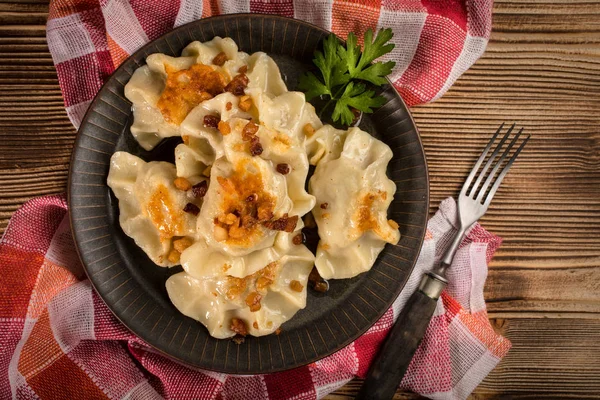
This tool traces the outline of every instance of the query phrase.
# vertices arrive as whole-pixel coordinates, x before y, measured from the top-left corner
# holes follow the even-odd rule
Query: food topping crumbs
[[[244,73],[240,73],[233,78],[225,87],[224,90],[231,93],[236,96],[240,96],[245,95],[244,90],[247,86],[249,82],[248,77]]]
[[[203,198],[206,194],[208,189],[208,185],[207,181],[204,180],[192,186],[192,193],[195,198]]]
[[[307,137],[311,137],[315,132],[315,130],[312,124],[308,123],[304,125],[303,130],[304,133]]]
[[[178,263],[180,260],[180,252],[176,250],[171,250],[168,255],[168,261],[172,263]]]
[[[320,206],[320,208],[324,210],[328,208],[328,206],[329,206],[327,202],[323,203]]]
[[[260,310],[261,309],[261,305],[260,300],[261,302],[262,296],[257,292],[252,292],[246,297],[245,302],[246,304],[249,308],[251,312],[255,312]]]
[[[284,163],[279,163],[281,164],[277,164],[276,169],[280,174],[287,175],[290,171],[290,167],[288,164]]]
[[[305,238],[303,233],[301,232],[293,237],[292,241],[294,245],[300,245],[304,243],[305,242]]]
[[[173,245],[174,249],[181,253],[186,249],[192,245],[193,243],[192,239],[191,239],[187,237],[182,237],[184,238],[178,239],[173,241]]]
[[[242,319],[236,318],[232,318],[230,326],[230,329],[237,334],[241,335],[242,336],[246,336],[248,332],[246,324]]]
[[[292,280],[289,285],[291,290],[297,292],[302,292],[302,291],[304,288],[304,286],[297,280]]]
[[[158,101],[157,106],[166,121],[178,125],[182,122],[192,109],[204,101],[210,99],[224,91],[226,86],[225,77],[220,73],[209,66],[201,64],[196,64],[187,69],[178,71],[165,64],[167,76],[165,88],[162,93]]]
[[[196,205],[192,203],[187,203],[183,210],[184,212],[192,214],[196,216],[199,214],[200,210],[200,208]]]
[[[252,100],[250,96],[248,95],[243,95],[245,96],[241,96],[239,100],[239,108],[243,111],[249,111],[252,106]]]
[[[296,226],[299,217],[297,216],[288,217],[286,212],[281,218],[274,220],[263,222],[263,225],[269,229],[279,231],[284,231],[289,233],[293,232]]]
[[[212,62],[215,65],[219,66],[223,66],[226,61],[228,60],[227,55],[223,52],[219,52],[214,58]]]
[[[231,134],[231,128],[228,122],[222,120],[218,122],[218,128],[219,132],[223,135],[228,135],[230,132]]]
[[[191,184],[186,178],[182,177],[179,177],[174,180],[174,186],[178,189],[184,191],[185,191],[189,190],[192,186]]]
[[[219,117],[215,115],[205,115],[203,119],[203,124],[205,127],[216,128],[217,128],[220,121]]]

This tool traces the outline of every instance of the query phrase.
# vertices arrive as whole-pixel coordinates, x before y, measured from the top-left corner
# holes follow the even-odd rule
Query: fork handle
[[[378,354],[372,363],[364,383],[356,399],[363,400],[385,400],[392,399],[418,347],[422,340],[436,307],[437,300],[447,283],[432,274],[425,274],[418,290],[410,297],[392,328]]]

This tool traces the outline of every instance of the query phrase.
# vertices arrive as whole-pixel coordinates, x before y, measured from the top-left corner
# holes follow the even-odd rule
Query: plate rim
[[[171,354],[146,340],[138,332],[134,331],[126,321],[122,319],[101,294],[92,278],[81,252],[80,245],[76,236],[76,223],[72,210],[73,178],[77,161],[75,157],[77,149],[81,147],[82,129],[96,105],[100,100],[100,95],[119,72],[125,69],[129,60],[144,52],[158,41],[163,40],[177,31],[183,31],[197,24],[224,20],[257,17],[296,23],[318,31],[327,36],[332,32],[311,23],[302,20],[278,15],[257,13],[231,13],[203,18],[175,27],[146,43],[125,59],[120,64],[103,83],[88,106],[77,131],[70,158],[67,191],[67,199],[70,229],[77,255],[87,278],[98,297],[107,307],[115,318],[132,333],[159,354],[175,362],[194,368],[200,368],[205,370],[233,375],[266,374],[287,371],[305,366],[327,357],[341,350],[361,337],[383,317],[404,289],[414,269],[419,256],[422,250],[427,230],[427,222],[429,218],[430,186],[430,179],[427,158],[420,133],[413,116],[405,101],[387,77],[388,85],[395,93],[404,108],[414,130],[423,161],[424,175],[426,186],[423,202],[426,202],[425,221],[422,233],[415,248],[416,255],[401,285],[398,285],[389,302],[377,312],[377,316],[374,322],[368,324],[364,329],[359,329],[355,336],[349,335],[347,339],[342,342],[337,342],[333,349],[312,357],[306,357],[305,361],[295,362],[293,366],[265,369],[265,372],[240,372],[227,369],[226,362],[223,368],[214,365],[200,367]],[[215,339],[221,341],[231,341],[231,339]],[[343,39],[336,36],[339,40],[345,43]]]

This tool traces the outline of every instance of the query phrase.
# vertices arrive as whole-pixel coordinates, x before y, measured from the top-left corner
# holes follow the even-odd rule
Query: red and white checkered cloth
[[[451,237],[456,216],[456,205],[453,199],[444,200],[437,214],[430,221],[421,255],[405,289],[392,307],[367,333],[337,353],[307,366],[271,375],[232,376],[195,369],[176,363],[157,353],[118,322],[86,280],[72,241],[65,196],[51,196],[31,200],[15,213],[0,244],[0,398],[35,399],[218,399],[309,399],[320,398],[343,385],[357,375],[363,377],[378,348],[409,295],[414,291],[422,275],[443,252]],[[400,387],[437,399],[464,399],[496,365],[510,348],[510,342],[495,333],[488,320],[483,297],[483,288],[487,273],[487,263],[502,241],[476,224],[470,231],[456,255],[449,273],[450,284],[440,300],[432,321]]]
[[[393,28],[395,48],[386,58],[394,60],[397,65],[389,78],[409,106],[435,100],[444,94],[461,74],[467,70],[485,51],[491,28],[492,0],[244,0],[55,0],[51,2],[47,31],[47,41],[56,67],[68,115],[77,128],[88,106],[103,83],[121,62],[143,45],[173,28],[198,19],[220,14],[248,12],[275,14],[304,20],[333,32],[345,39],[349,32],[355,32],[360,39],[368,28]]]

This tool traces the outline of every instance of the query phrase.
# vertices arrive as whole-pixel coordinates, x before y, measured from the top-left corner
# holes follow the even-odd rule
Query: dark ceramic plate
[[[151,152],[143,151],[133,139],[129,130],[132,120],[131,104],[124,96],[124,88],[135,69],[142,65],[148,55],[159,52],[175,56],[191,41],[207,41],[215,36],[232,37],[244,52],[265,51],[277,61],[290,89],[295,89],[299,74],[310,66],[313,53],[328,32],[304,22],[273,16],[245,14],[222,16],[200,20],[178,28],[143,47],[121,65],[100,91],[90,106],[79,131],[72,158],[69,183],[69,200],[73,232],[81,259],[92,284],[116,316],[133,332],[166,355],[197,367],[229,373],[254,374],[285,370],[316,361],[342,348],[357,338],[379,319],[401,291],[417,259],[425,232],[429,197],[426,161],[419,134],[405,105],[391,85],[382,92],[388,103],[362,119],[361,128],[380,138],[392,148],[394,155],[387,174],[396,182],[397,190],[389,213],[400,224],[401,240],[397,246],[387,245],[370,271],[352,279],[330,281],[330,291],[322,294],[309,290],[306,308],[298,312],[294,318],[283,325],[281,334],[257,338],[249,336],[243,344],[212,338],[201,324],[179,313],[169,300],[164,281],[175,271],[155,266],[121,229],[118,222],[118,203],[106,184],[110,157],[115,151],[124,150],[148,160],[173,160],[173,140],[164,142]]]

